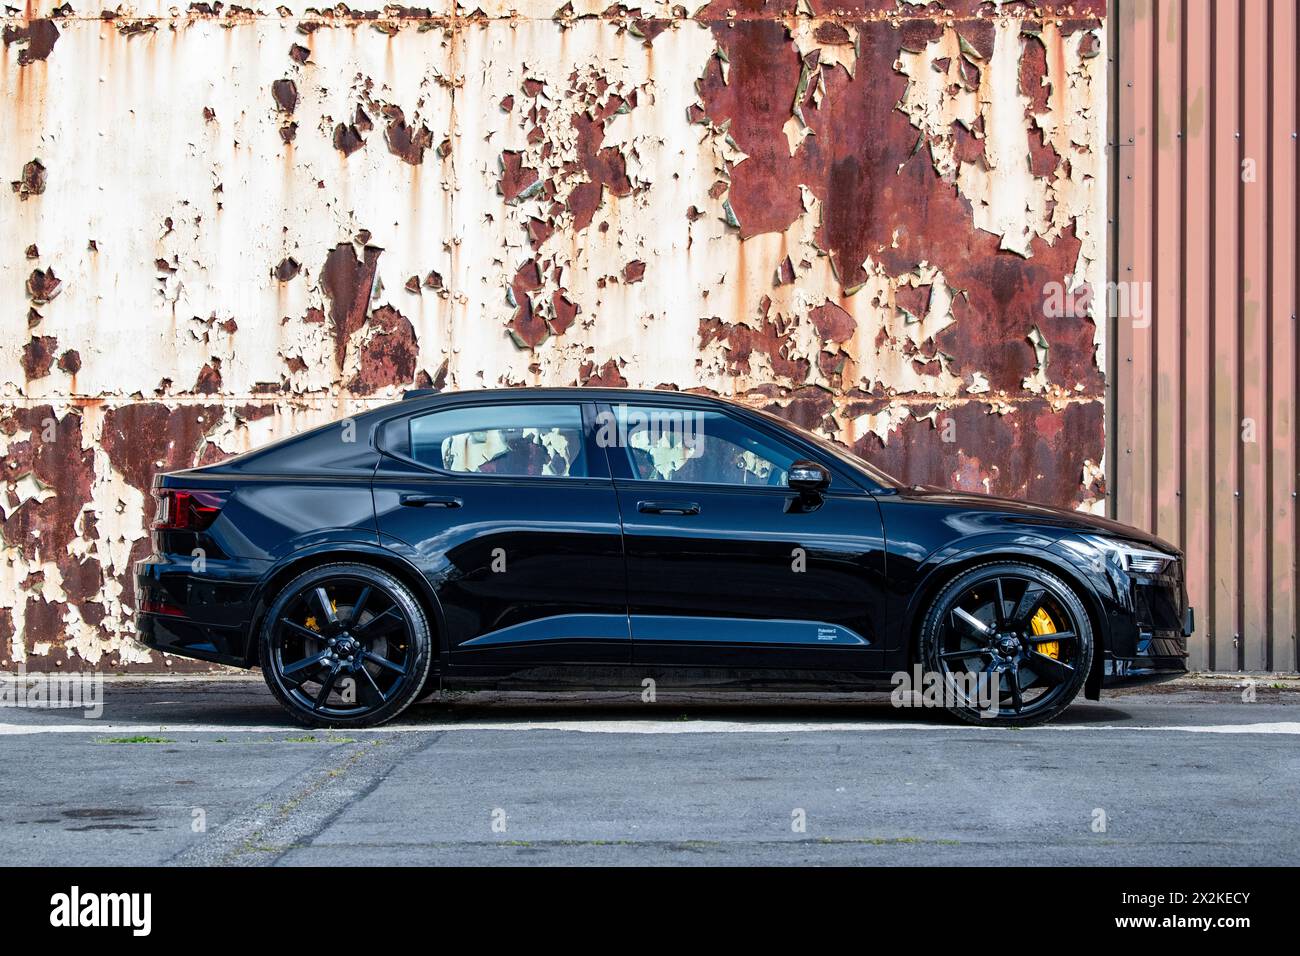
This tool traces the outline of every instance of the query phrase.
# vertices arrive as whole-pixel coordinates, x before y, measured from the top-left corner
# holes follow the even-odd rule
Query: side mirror
[[[830,485],[830,474],[823,466],[815,462],[807,460],[800,460],[793,463],[788,470],[786,483],[789,488],[803,495],[817,495],[825,491]]]

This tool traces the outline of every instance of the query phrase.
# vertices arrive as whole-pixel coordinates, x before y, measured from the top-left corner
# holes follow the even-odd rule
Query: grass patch
[[[903,845],[921,845],[954,846],[961,845],[959,840],[951,839],[927,839],[911,836],[900,837],[873,837],[851,838],[825,837],[820,838],[820,843],[830,845],[847,844],[880,846]]]
[[[98,739],[95,743],[106,744],[168,744],[177,742],[171,739],[144,735],[135,735],[137,736],[104,738]]]

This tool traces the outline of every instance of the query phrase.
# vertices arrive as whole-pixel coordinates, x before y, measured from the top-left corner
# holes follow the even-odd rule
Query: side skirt
[[[842,693],[867,692],[887,692],[893,689],[892,672],[851,672],[847,671],[713,668],[663,665],[626,666],[579,665],[568,664],[561,666],[542,666],[523,668],[484,666],[456,666],[438,676],[439,690],[536,690],[562,692],[589,690],[616,690],[640,694],[647,678],[654,679],[659,689],[689,689],[742,692],[755,690]]]

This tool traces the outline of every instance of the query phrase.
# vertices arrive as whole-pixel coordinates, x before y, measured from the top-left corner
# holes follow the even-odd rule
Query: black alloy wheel
[[[371,726],[391,719],[417,698],[430,668],[432,642],[426,614],[409,590],[395,576],[365,564],[333,564],[311,569],[288,583],[275,599],[263,620],[260,651],[264,677],[273,694],[298,722],[313,727]]]
[[[1074,590],[1061,578],[1034,565],[1008,562],[981,565],[960,574],[938,593],[922,625],[921,645],[926,666],[942,683],[949,711],[964,720],[983,724],[1028,725],[1047,721],[1065,709],[1083,687],[1094,653],[1093,636],[1087,612]]]

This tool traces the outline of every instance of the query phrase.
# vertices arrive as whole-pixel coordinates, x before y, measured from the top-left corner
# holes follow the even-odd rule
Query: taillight
[[[165,599],[146,597],[141,601],[139,609],[140,613],[145,613],[166,616],[185,617],[185,609]]]
[[[158,510],[152,527],[156,530],[204,531],[213,524],[226,500],[227,492],[167,489],[160,489],[154,492],[158,500]]]

